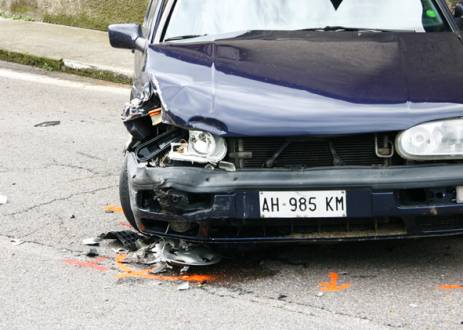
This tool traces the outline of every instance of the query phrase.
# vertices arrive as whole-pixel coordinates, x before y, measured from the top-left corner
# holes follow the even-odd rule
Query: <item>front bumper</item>
[[[301,170],[246,170],[234,172],[216,171],[192,167],[151,168],[137,162],[134,154],[128,154],[128,172],[132,209],[139,229],[146,234],[208,242],[282,242],[305,241],[390,239],[429,236],[446,236],[463,234],[463,204],[456,204],[455,187],[463,184],[463,165],[442,165],[406,166],[387,168],[354,167],[320,168]],[[347,191],[347,219],[260,219],[259,192],[281,190],[295,191],[308,190],[324,190],[341,189]]]

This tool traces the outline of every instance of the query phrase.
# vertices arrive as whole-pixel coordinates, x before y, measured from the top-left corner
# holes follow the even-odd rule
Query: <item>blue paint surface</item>
[[[222,136],[318,136],[351,134],[402,130],[427,121],[463,116],[463,46],[455,33],[386,33],[279,31],[253,31],[232,38],[151,45],[148,53],[146,70],[153,76],[165,107],[164,120],[179,126],[206,130]]]

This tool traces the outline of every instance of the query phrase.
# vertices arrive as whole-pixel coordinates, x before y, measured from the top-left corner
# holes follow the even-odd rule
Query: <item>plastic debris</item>
[[[118,248],[120,249],[113,249],[113,251],[117,254],[128,254],[129,252],[128,250],[123,248]]]
[[[119,232],[111,232],[98,236],[102,240],[107,240],[114,239],[120,242],[124,248],[130,251],[135,251],[139,250],[142,246],[144,237],[139,234],[132,231],[121,231]]]
[[[48,121],[44,122],[35,125],[33,126],[37,128],[40,127],[46,127],[57,126],[61,124],[61,121]]]
[[[99,245],[102,240],[102,239],[98,237],[99,238],[88,238],[83,240],[82,243],[83,245],[92,246],[99,246]]]
[[[122,245],[119,248],[115,247],[112,250],[117,254],[116,259],[116,266],[124,272],[119,274],[117,278],[135,278],[154,279],[166,281],[178,281],[187,282],[178,287],[181,291],[189,289],[189,282],[205,283],[216,278],[214,275],[209,275],[187,274],[192,266],[208,266],[216,264],[222,260],[222,256],[216,253],[208,247],[191,243],[181,240],[167,240],[155,237],[146,237],[138,233],[131,231],[121,231],[101,234],[98,238],[93,241],[89,240],[88,243],[99,242],[107,240],[114,240]],[[137,265],[133,269],[128,265]],[[164,273],[170,273],[165,275],[160,275]]]
[[[185,291],[190,289],[190,285],[189,282],[185,282],[183,283],[179,286],[177,288],[178,291]]]
[[[13,239],[10,241],[14,246],[18,246],[24,244],[25,242],[21,240],[17,239]]]
[[[162,249],[160,253],[160,257],[164,260],[171,264],[182,266],[209,266],[217,264],[221,261],[222,257],[208,248],[203,246],[181,246],[186,242],[180,241],[178,245],[171,241],[163,241]]]
[[[162,262],[178,266],[209,266],[214,265],[220,262],[223,257],[204,246],[189,244],[181,240],[165,240],[154,238],[147,238],[139,234],[132,231],[121,231],[119,232],[110,232],[99,236],[94,242],[112,239],[119,241],[122,246],[123,250],[117,250],[117,253],[121,254],[128,251],[127,256],[124,260],[124,263],[131,264],[154,265]],[[89,240],[88,243],[94,243]]]
[[[3,205],[7,203],[8,201],[8,200],[7,196],[3,195],[0,195],[0,205]]]
[[[90,258],[95,258],[99,256],[98,250],[94,248],[92,248],[87,252],[86,256]]]
[[[107,205],[104,209],[105,213],[111,214],[115,213],[119,213],[122,214],[123,212],[123,211],[122,207],[114,205]]]
[[[164,273],[168,270],[168,268],[167,264],[163,263],[158,263],[148,272],[151,274],[155,274],[153,275]]]

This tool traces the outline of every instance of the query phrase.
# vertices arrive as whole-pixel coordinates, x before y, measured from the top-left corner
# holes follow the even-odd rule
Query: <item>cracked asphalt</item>
[[[126,87],[0,62],[0,194],[8,196],[8,203],[0,206],[0,312],[0,329],[44,328],[89,329],[104,327],[117,329],[126,328],[200,329],[219,328],[280,328],[381,329],[394,328],[417,329],[463,329],[463,261],[463,238],[302,246],[274,246],[232,253],[219,265],[207,270],[193,270],[217,274],[221,280],[200,286],[194,283],[189,291],[177,291],[178,283],[136,278],[118,279],[117,274],[121,272],[114,260],[115,255],[110,246],[99,247],[101,259],[89,259],[84,255],[89,249],[81,245],[82,240],[109,231],[127,229],[122,214],[106,214],[103,209],[108,205],[118,205],[118,176],[122,161],[122,150],[127,134],[119,119],[120,110],[129,93]],[[336,273],[338,277],[333,292],[321,293],[321,282],[330,282],[329,273]],[[33,126],[50,121],[60,121],[60,125],[44,127]],[[456,285],[453,289],[442,289],[445,284]]]

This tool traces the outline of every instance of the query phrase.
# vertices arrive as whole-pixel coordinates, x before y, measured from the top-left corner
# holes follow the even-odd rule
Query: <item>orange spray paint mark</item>
[[[339,274],[335,273],[331,273],[329,274],[330,282],[320,282],[320,288],[322,292],[338,292],[346,290],[350,288],[351,284],[350,283],[346,283],[338,285]]]
[[[454,285],[444,284],[446,285],[442,285],[441,284],[440,289],[449,290],[454,290],[458,289],[462,290],[463,289],[463,285]]]
[[[150,274],[150,269],[140,270],[133,269],[129,267],[123,263],[127,256],[128,255],[121,254],[116,257],[116,264],[118,268],[123,272],[116,275],[118,279],[132,278],[138,278],[155,280],[166,281],[177,281],[194,282],[199,283],[212,282],[216,280],[216,276],[210,275],[193,275],[171,276],[166,276]]]
[[[105,213],[118,213],[122,214],[123,212],[123,211],[122,207],[114,205],[107,205],[104,209]]]
[[[102,257],[98,258],[97,258],[93,261],[84,261],[76,259],[65,259],[64,262],[65,264],[79,267],[84,268],[89,268],[94,269],[98,271],[104,272],[108,271],[108,268],[99,264],[107,259],[108,258]]]

